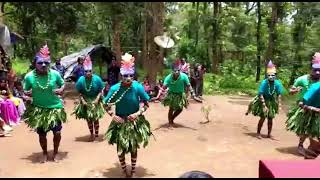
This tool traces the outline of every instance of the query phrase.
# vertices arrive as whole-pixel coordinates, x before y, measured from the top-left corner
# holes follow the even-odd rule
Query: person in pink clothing
[[[4,120],[5,124],[6,124],[10,126],[19,124],[20,118],[19,112],[18,112],[17,108],[14,103],[10,98],[12,96],[10,92],[7,77],[7,72],[5,71],[1,71],[0,74],[0,117]]]

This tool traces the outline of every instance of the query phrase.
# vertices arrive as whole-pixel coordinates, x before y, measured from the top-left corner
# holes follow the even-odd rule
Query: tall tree
[[[154,42],[154,37],[161,35],[163,35],[164,31],[163,27],[164,23],[165,7],[164,2],[156,2],[158,3],[152,2],[145,2],[146,12],[146,21],[145,25],[144,48],[143,47],[144,53],[145,68],[147,71],[147,76],[149,77],[150,83],[153,87],[156,83],[157,72],[161,71],[161,67],[163,63],[163,52]]]
[[[257,17],[257,25],[256,32],[257,48],[257,54],[256,71],[256,82],[260,81],[261,65],[261,53],[262,49],[261,34],[261,11],[260,2],[257,2],[257,7],[256,11]]]

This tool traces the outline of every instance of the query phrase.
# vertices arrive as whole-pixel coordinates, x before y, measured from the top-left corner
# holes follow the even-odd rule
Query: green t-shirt
[[[188,76],[184,73],[180,73],[180,74],[177,80],[173,80],[172,73],[166,77],[164,81],[164,85],[169,88],[169,92],[176,93],[181,93],[185,92],[185,86],[190,85],[190,82]]]
[[[39,76],[35,77],[35,71],[33,70],[26,75],[24,81],[24,90],[28,91],[32,90],[33,105],[44,108],[63,108],[62,100],[54,93],[54,90],[60,87],[64,84],[64,81],[58,72],[54,70],[49,70],[48,75],[48,76]],[[50,81],[49,85],[47,89],[41,89],[38,84],[39,83],[44,88],[47,84],[49,75],[50,77]]]
[[[102,90],[104,86],[104,84],[101,78],[98,76],[94,74],[93,75],[91,81],[86,81],[85,76],[81,76],[78,81],[77,80],[76,87],[77,91],[81,93],[85,98],[87,100],[94,100],[97,96]],[[91,89],[89,88],[91,83],[92,81],[92,85]],[[90,89],[90,91],[87,91],[86,88],[87,86],[87,89]]]
[[[303,103],[306,105],[315,107],[320,108],[320,82],[315,82],[317,83],[313,83],[304,95],[303,98]]]
[[[296,79],[293,85],[293,86],[297,88],[298,87],[302,87],[302,90],[300,92],[298,98],[299,96],[299,100],[302,100],[304,95],[307,91],[312,83],[312,82],[309,77],[311,76],[309,75],[303,75]]]
[[[140,102],[147,101],[149,101],[150,97],[148,95],[145,91],[143,87],[139,82],[135,81],[133,81],[130,89],[126,92],[126,91],[129,88],[121,86],[121,82],[118,83],[112,86],[109,91],[107,95],[103,100],[103,103],[107,103],[110,100],[113,103],[114,102],[120,98],[122,94],[124,94],[121,100],[116,104],[116,115],[123,117],[125,117],[129,115],[138,111],[139,109]],[[111,97],[115,92],[117,92],[111,100],[110,99]]]
[[[270,100],[275,97],[273,96],[275,95],[279,95],[283,94],[283,88],[282,83],[278,80],[277,79],[272,83],[274,84],[269,84],[269,81],[266,79],[264,79],[261,83],[259,87],[258,93],[259,97],[261,94],[266,100]]]

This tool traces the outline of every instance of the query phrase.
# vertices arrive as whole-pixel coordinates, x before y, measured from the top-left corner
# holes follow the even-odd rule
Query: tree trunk
[[[218,41],[219,37],[219,32],[218,32],[220,27],[219,26],[219,20],[218,22],[219,16],[219,2],[214,2],[213,15],[214,20],[213,21],[212,26],[213,30],[211,39],[212,39],[211,43],[213,59],[212,57],[212,67],[213,73],[217,74],[218,72],[219,55],[218,46],[219,48]]]
[[[116,59],[119,63],[121,60],[122,53],[121,50],[120,34],[121,32],[121,18],[120,18],[116,15],[115,14],[113,18],[112,16],[112,28],[113,34],[112,45],[115,51],[116,55]]]
[[[293,70],[290,77],[289,85],[292,85],[297,75],[297,71],[300,66],[302,66],[302,58],[300,53],[302,50],[302,46],[305,39],[306,23],[307,21],[302,12],[303,11],[305,7],[303,5],[305,4],[302,2],[298,2],[298,5],[300,5],[297,11],[297,14],[295,20],[295,26],[293,30],[293,41],[295,45],[295,53],[294,57],[295,61],[293,64]]]
[[[0,2],[0,24],[4,24],[4,6],[5,2]]]
[[[68,55],[68,36],[64,34],[63,35],[63,48],[64,56]]]
[[[163,35],[163,28],[165,9],[164,2],[160,2],[154,3],[147,2],[146,4],[147,10],[147,20],[146,24],[147,26],[146,37],[147,43],[146,41],[147,52],[148,52],[146,57],[147,63],[146,61],[147,69],[146,67],[148,77],[150,82],[151,87],[155,86],[156,82],[156,78],[159,71],[162,67],[161,67],[163,63],[163,51],[160,50],[160,47],[155,44],[153,40],[155,36]]]
[[[269,38],[268,47],[265,60],[265,71],[267,66],[267,64],[269,60],[271,60],[276,63],[277,61],[275,58],[275,51],[277,36],[276,26],[278,21],[278,13],[277,15],[279,4],[281,2],[272,2],[272,14],[271,19],[268,23],[269,34]]]
[[[200,2],[197,2],[196,5],[196,26],[194,27],[199,27],[199,6]],[[195,44],[195,48],[197,48],[199,36],[199,28],[194,29],[196,30]]]
[[[256,9],[257,15],[257,27],[256,32],[257,48],[257,55],[256,68],[256,82],[258,82],[260,81],[261,67],[261,52],[262,48],[261,35],[261,11],[260,2],[257,2],[257,11]]]

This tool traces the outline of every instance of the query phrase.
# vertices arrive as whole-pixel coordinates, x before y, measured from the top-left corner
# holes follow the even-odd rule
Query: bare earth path
[[[215,177],[258,177],[258,161],[262,159],[300,159],[304,158],[297,155],[295,147],[298,140],[295,135],[285,130],[285,109],[274,121],[273,135],[275,139],[268,139],[264,138],[260,140],[254,137],[258,118],[244,115],[250,98],[241,96],[206,96],[206,103],[213,105],[210,117],[213,122],[206,124],[199,124],[205,119],[200,109],[202,104],[191,103],[188,108],[174,121],[182,126],[172,130],[164,128],[157,128],[167,123],[167,109],[159,103],[153,103],[146,116],[151,123],[156,139],[151,137],[150,144],[146,149],[140,149],[138,156],[137,177],[177,177],[188,170],[199,170],[208,172]],[[38,159],[41,152],[36,133],[29,130],[24,123],[14,129],[13,137],[0,138],[1,151],[0,156],[0,177],[120,177],[116,148],[103,141],[102,137],[110,122],[110,118],[106,116],[101,122],[99,141],[94,143],[86,142],[88,138],[88,130],[84,121],[75,119],[74,116],[70,116],[73,106],[73,99],[67,99],[66,106],[69,122],[63,126],[61,146],[60,151],[64,158],[60,163],[49,162],[45,164],[39,164]],[[48,133],[48,149],[53,150],[52,133]],[[267,129],[265,121],[262,133],[266,135]],[[130,163],[130,156],[125,159]]]

